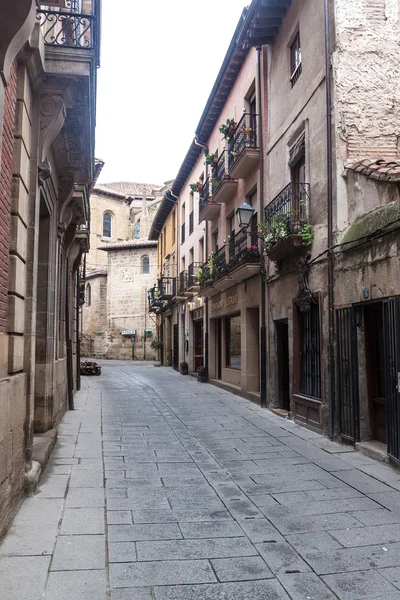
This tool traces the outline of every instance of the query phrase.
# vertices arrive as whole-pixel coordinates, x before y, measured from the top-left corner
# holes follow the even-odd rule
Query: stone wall
[[[146,359],[151,360],[156,359],[156,352],[150,348],[151,341],[156,338],[156,326],[154,321],[148,313],[147,306],[147,289],[153,286],[156,276],[156,247],[152,247],[111,251],[108,252],[108,303],[109,335],[107,351],[107,358],[123,358],[130,359],[132,355],[131,337],[121,335],[122,330],[136,330],[135,345],[135,358],[144,359],[144,345],[143,341],[145,329],[150,330],[153,334],[146,339]],[[141,274],[141,262],[144,255],[150,258],[150,273],[146,274]]]
[[[107,302],[107,275],[105,273],[87,278],[85,294],[86,301],[82,310],[82,326],[83,332],[81,343],[81,352],[82,356],[91,357],[101,357],[107,355],[108,337]],[[107,253],[103,253],[107,257]],[[87,287],[90,286],[90,291]]]
[[[99,246],[106,243],[113,243],[129,239],[130,237],[132,226],[129,219],[130,215],[129,201],[126,201],[122,198],[114,197],[110,194],[104,194],[95,190],[90,196],[91,218],[90,250],[87,256],[86,266],[88,274],[92,271],[106,267],[108,263],[107,255],[105,252],[98,250]],[[111,238],[103,238],[103,216],[106,212],[110,213],[112,217],[112,233]]]

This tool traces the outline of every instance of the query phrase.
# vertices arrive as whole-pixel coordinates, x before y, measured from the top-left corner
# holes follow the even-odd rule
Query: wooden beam
[[[286,9],[284,8],[262,8],[255,11],[255,18],[257,19],[262,18],[260,19],[265,19],[279,17],[283,18],[284,17],[286,13]]]
[[[246,41],[248,47],[253,47],[265,45],[272,44],[275,42],[275,37],[267,37],[263,36],[265,37],[249,38]]]
[[[278,18],[264,18],[254,19],[251,24],[251,27],[255,28],[258,27],[263,27],[280,26],[282,23],[282,18],[276,17]]]

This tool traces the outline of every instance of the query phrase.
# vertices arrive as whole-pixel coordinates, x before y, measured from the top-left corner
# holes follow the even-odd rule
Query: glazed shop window
[[[299,316],[300,326],[300,393],[315,398],[321,398],[321,379],[320,356],[320,332],[319,303],[314,301],[308,311],[300,312]]]
[[[241,319],[239,314],[231,317],[226,318],[226,366],[234,369],[241,370]]]

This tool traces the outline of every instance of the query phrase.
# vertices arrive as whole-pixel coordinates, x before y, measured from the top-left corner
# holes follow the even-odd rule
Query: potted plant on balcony
[[[254,146],[253,135],[253,129],[250,127],[246,127],[245,130],[245,145],[246,147],[250,147]]]
[[[234,134],[236,130],[237,126],[237,124],[234,119],[229,119],[228,117],[227,121],[219,126],[219,130],[223,135],[226,140],[229,140]]]
[[[198,380],[201,382],[205,382],[206,380],[206,370],[205,366],[200,366],[197,368]]]
[[[266,254],[273,260],[279,260],[288,252],[293,248],[304,246],[311,246],[313,242],[313,233],[312,228],[307,219],[298,219],[296,211],[280,214],[275,216],[272,223],[261,222],[259,225],[259,232],[264,241]],[[286,244],[281,244],[284,240]]]
[[[206,164],[208,165],[215,166],[218,162],[218,154],[216,151],[215,153],[209,154],[206,155]]]
[[[184,361],[180,363],[180,371],[181,375],[188,375],[188,363]]]
[[[199,182],[194,183],[190,184],[190,188],[193,193],[199,192],[202,190],[203,186],[203,184]]]

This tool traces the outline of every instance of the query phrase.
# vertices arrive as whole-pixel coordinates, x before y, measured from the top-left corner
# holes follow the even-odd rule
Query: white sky
[[[96,142],[96,156],[106,161],[99,182],[128,181],[159,184],[175,177],[187,151],[243,9],[251,0],[103,0],[101,68],[98,73],[98,96]]]

